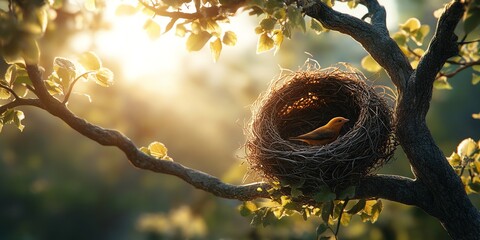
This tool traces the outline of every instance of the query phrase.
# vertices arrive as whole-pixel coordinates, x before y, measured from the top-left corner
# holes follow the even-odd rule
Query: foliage
[[[476,142],[472,138],[467,138],[462,141],[457,147],[457,151],[452,153],[451,156],[447,158],[451,166],[455,169],[456,173],[460,176],[463,183],[465,187],[465,191],[469,194],[474,193],[480,193],[480,141]]]
[[[265,227],[285,217],[296,215],[301,215],[305,221],[311,218],[317,218],[323,221],[317,228],[317,237],[320,239],[338,235],[340,225],[344,226],[348,226],[353,216],[358,215],[363,222],[376,222],[383,208],[382,200],[378,199],[366,199],[350,200],[355,194],[355,187],[351,186],[338,193],[334,193],[326,186],[320,187],[318,191],[309,197],[304,195],[300,189],[304,183],[289,184],[276,182],[269,191],[271,201],[258,201],[257,203],[250,201],[243,202],[238,208],[242,216],[253,216],[251,224],[255,226],[261,226]],[[311,197],[313,200],[306,200]]]

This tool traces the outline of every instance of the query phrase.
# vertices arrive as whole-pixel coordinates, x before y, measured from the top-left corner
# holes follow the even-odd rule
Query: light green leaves
[[[449,163],[460,177],[465,187],[466,194],[475,193],[480,193],[480,141],[474,141],[472,138],[468,138],[461,141],[457,147],[457,150],[450,155],[447,159]]]
[[[465,34],[468,34],[474,31],[480,24],[480,1],[478,0],[472,0],[468,6],[463,18],[463,23]]]
[[[115,15],[120,16],[130,16],[136,14],[138,9],[134,6],[127,4],[121,4],[116,8],[115,13]]]
[[[8,67],[3,79],[0,79],[0,84],[3,86],[0,89],[0,99],[7,99],[11,97],[11,91],[15,92],[21,96],[25,96],[28,92],[25,86],[27,85],[31,85],[31,82],[27,72],[25,69],[25,65],[17,63],[18,64],[13,64]]]
[[[442,76],[435,80],[433,84],[434,88],[444,90],[451,90],[452,88],[452,86],[448,83],[447,78],[448,77]]]
[[[94,72],[94,79],[97,84],[104,87],[108,87],[114,84],[113,83],[114,76],[113,72],[107,68],[102,68],[97,71]]]
[[[147,19],[144,24],[143,27],[145,30],[150,39],[154,40],[161,36],[161,29],[160,25],[151,19]]]
[[[165,160],[169,161],[173,161],[173,159],[167,155],[168,150],[163,143],[161,143],[156,141],[151,143],[150,143],[148,147],[140,147],[142,148],[138,149],[146,154],[151,156],[157,159]]]
[[[369,55],[366,55],[361,61],[361,63],[362,67],[368,71],[373,72],[377,72],[381,70],[382,69],[380,65]]]
[[[192,33],[188,38],[186,44],[188,52],[189,51],[198,51],[202,49],[204,45],[208,42],[212,35],[206,31],[201,31],[197,33],[199,34]]]
[[[24,127],[24,126],[21,122],[25,117],[23,112],[18,110],[12,109],[8,109],[0,115],[0,133],[4,125],[9,124],[13,124],[21,131],[23,131]]]
[[[260,53],[273,49],[274,45],[275,47],[275,43],[274,40],[266,33],[262,33],[264,34],[261,34],[258,40],[257,47],[257,54]]]
[[[252,214],[258,209],[254,202],[249,201],[245,201],[238,207],[239,213],[240,211],[241,216],[248,216]]]
[[[237,37],[235,33],[231,31],[226,31],[224,34],[222,41],[225,45],[231,46],[235,46],[237,42]]]
[[[99,58],[94,52],[88,51],[90,52],[85,52],[79,55],[78,60],[79,63],[88,71],[92,71],[99,70],[102,66],[101,60]]]
[[[471,138],[467,138],[469,139],[465,139],[458,145],[457,149],[457,153],[460,157],[464,158],[465,157],[473,157],[474,154],[478,151],[478,147],[476,142]]]
[[[210,48],[214,62],[217,62],[221,52],[222,48],[222,43],[220,39],[218,37],[215,41],[211,42],[210,43]]]
[[[416,18],[409,18],[405,23],[401,24],[400,25],[400,29],[408,33],[411,33],[417,31],[419,28],[420,30],[421,25],[420,21]]]

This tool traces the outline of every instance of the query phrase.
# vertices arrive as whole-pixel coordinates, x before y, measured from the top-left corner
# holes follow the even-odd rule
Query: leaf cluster
[[[480,193],[480,141],[477,142],[470,138],[462,140],[458,146],[456,152],[453,152],[447,159],[450,164],[454,169],[456,173],[460,176],[463,183],[465,187],[465,191],[469,194],[474,193]]]
[[[382,200],[374,199],[365,199],[349,200],[355,196],[355,187],[351,186],[338,193],[334,193],[326,186],[322,186],[311,196],[304,196],[301,190],[302,183],[280,183],[276,182],[271,189],[268,190],[271,199],[260,202],[247,201],[242,203],[238,208],[242,216],[253,216],[251,224],[255,226],[261,225],[265,227],[278,221],[283,218],[297,214],[302,216],[305,221],[311,218],[320,218],[322,222],[317,229],[317,234],[319,238],[328,236],[332,234],[337,236],[339,225],[348,226],[353,216],[358,215],[363,222],[376,222],[383,208]],[[337,230],[333,230],[335,225],[337,225]]]

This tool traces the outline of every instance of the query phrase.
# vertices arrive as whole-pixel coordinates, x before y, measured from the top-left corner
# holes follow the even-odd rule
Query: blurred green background
[[[358,67],[360,61],[366,54],[361,46],[346,36],[333,32],[317,35],[311,32],[294,34],[293,40],[287,40],[276,55],[271,51],[259,55],[255,54],[257,37],[253,30],[259,20],[242,14],[223,29],[235,31],[239,37],[237,46],[224,48],[218,63],[213,63],[208,47],[197,53],[188,53],[184,46],[185,39],[178,38],[169,33],[153,42],[142,31],[142,24],[133,19],[112,17],[112,9],[96,14],[84,12],[78,0],[73,2],[55,13],[55,20],[41,43],[43,67],[50,73],[53,57],[58,56],[70,57],[87,50],[95,51],[116,76],[115,85],[109,88],[98,87],[91,83],[80,83],[76,90],[91,95],[92,103],[83,95],[74,95],[69,106],[76,114],[104,127],[117,129],[125,133],[140,147],[155,141],[163,142],[169,148],[169,154],[175,161],[221,178],[227,182],[239,184],[258,180],[255,174],[247,171],[243,158],[244,128],[250,116],[250,106],[278,75],[283,68],[297,70],[311,57],[324,68],[338,62],[347,62]],[[249,224],[250,218],[241,217],[237,210],[240,201],[221,199],[196,189],[177,178],[137,169],[115,148],[101,146],[77,133],[56,118],[41,110],[23,107],[26,116],[23,134],[11,126],[5,126],[0,136],[0,239],[297,239],[314,239],[318,220],[303,221],[300,216],[283,219],[273,226],[253,228]],[[449,81],[454,89],[450,91],[435,90],[428,119],[432,133],[446,156],[450,154],[461,140],[470,137],[480,139],[480,121],[472,118],[471,114],[480,112],[478,101],[480,85],[472,86],[470,82],[471,72],[466,71]],[[356,217],[349,227],[341,229],[340,239],[450,239],[437,221],[418,209],[386,201],[384,210],[376,224],[363,223]],[[386,1],[390,31],[395,32],[399,24],[411,17],[417,17],[434,28],[435,20],[432,13],[443,5],[442,1]],[[412,176],[408,162],[399,147],[394,159],[379,172]],[[372,84],[392,86],[383,72],[378,74],[366,73]],[[480,205],[480,198],[473,196],[476,206]],[[2,62],[0,69],[4,74],[7,66]]]

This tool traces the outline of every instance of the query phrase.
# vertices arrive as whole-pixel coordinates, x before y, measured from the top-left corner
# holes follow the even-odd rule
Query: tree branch
[[[386,71],[399,90],[403,89],[406,83],[406,79],[410,76],[413,70],[407,58],[403,53],[395,42],[390,37],[385,22],[386,14],[384,8],[378,4],[377,0],[364,0],[363,2],[368,8],[371,15],[372,25],[366,22],[347,14],[341,13],[330,8],[320,1],[316,1],[315,4],[306,6],[304,11],[307,15],[320,21],[324,27],[333,30],[349,35],[361,44],[365,49]]]
[[[222,182],[217,178],[200,171],[189,168],[175,162],[157,159],[144,153],[137,148],[131,140],[118,131],[107,129],[94,125],[75,115],[63,104],[51,96],[45,96],[48,92],[44,86],[38,70],[38,66],[34,65],[27,65],[27,71],[32,82],[39,95],[40,99],[44,105],[44,109],[62,120],[72,128],[81,134],[97,142],[102,145],[118,147],[126,156],[133,165],[139,168],[152,171],[176,176],[197,188],[211,193],[217,196],[225,198],[243,200],[250,200],[263,197],[269,197],[267,192],[269,185],[265,183],[256,183],[238,186],[233,185]]]
[[[43,109],[45,109],[44,105],[41,103],[39,99],[24,99],[21,98],[17,99],[4,105],[0,106],[0,114],[3,114],[6,110],[14,108],[20,106],[34,106]]]

